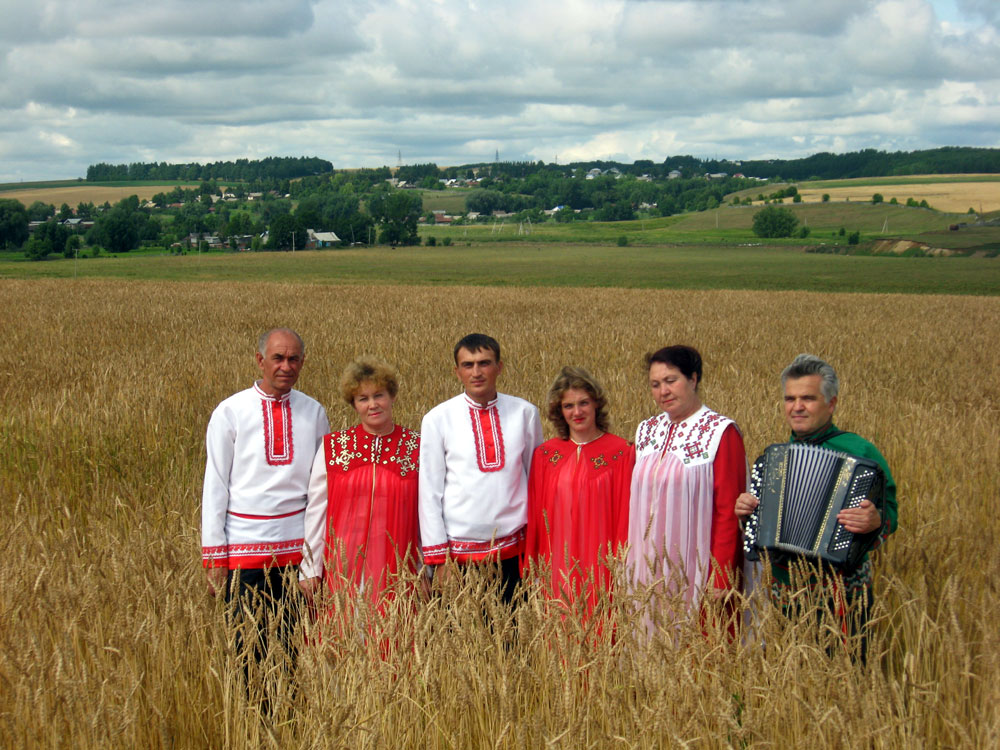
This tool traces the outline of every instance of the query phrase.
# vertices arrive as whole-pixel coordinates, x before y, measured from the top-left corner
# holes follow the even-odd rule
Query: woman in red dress
[[[634,449],[623,439],[608,432],[607,402],[602,387],[585,369],[565,366],[548,392],[548,416],[559,435],[539,446],[534,452],[529,479],[526,562],[545,560],[551,571],[546,587],[553,598],[570,605],[579,598],[585,598],[587,613],[593,610],[602,591],[611,590],[611,574],[607,564],[607,557],[616,555],[627,540],[630,481],[635,458]]]
[[[327,434],[313,464],[305,521],[305,548],[300,571],[301,585],[310,599],[324,577],[331,593],[348,585],[378,606],[384,605],[395,575],[402,570],[415,571],[418,564],[419,538],[417,507],[419,433],[394,424],[393,407],[398,391],[397,373],[389,364],[370,358],[362,358],[348,365],[341,378],[341,396],[357,413],[361,422],[352,428]]]

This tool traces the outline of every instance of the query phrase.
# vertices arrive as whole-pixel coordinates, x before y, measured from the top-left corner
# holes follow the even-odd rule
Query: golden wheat
[[[1000,358],[996,353],[1000,299],[787,293],[512,289],[42,281],[0,281],[0,315],[7,342],[0,356],[2,459],[0,495],[8,529],[3,538],[0,602],[0,744],[12,747],[611,747],[990,747],[1000,742],[1000,617],[997,501],[1000,470]],[[331,635],[301,650],[294,687],[280,668],[268,673],[278,705],[271,720],[246,705],[219,603],[208,599],[199,565],[199,516],[204,430],[214,404],[254,379],[253,348],[258,332],[275,324],[294,326],[308,342],[300,388],[325,403],[335,428],[353,421],[337,397],[337,376],[346,361],[367,352],[397,363],[402,376],[397,421],[416,427],[426,409],[458,391],[450,357],[454,340],[475,329],[493,334],[504,347],[503,389],[539,403],[561,365],[582,364],[602,379],[611,397],[613,430],[628,437],[653,410],[640,364],[642,353],[669,342],[694,343],[705,356],[704,400],[740,423],[751,455],[784,436],[776,374],[800,350],[820,354],[836,364],[844,382],[837,422],[870,438],[884,451],[900,486],[900,530],[877,556],[875,626],[868,667],[856,666],[832,639],[758,601],[757,638],[739,645],[682,617],[648,641],[638,639],[629,595],[604,604],[608,625],[599,636],[591,622],[554,616],[532,592],[520,609],[519,627],[487,626],[479,580],[453,581],[443,597],[416,608],[405,597],[383,618],[359,608],[357,638]]]

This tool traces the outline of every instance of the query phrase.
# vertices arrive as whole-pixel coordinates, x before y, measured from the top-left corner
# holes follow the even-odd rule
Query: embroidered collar
[[[497,406],[499,395],[484,405],[481,404],[472,399],[466,394],[463,392],[464,399],[470,407],[479,410],[487,410],[493,407]]]
[[[253,387],[259,397],[266,400],[280,402],[284,401],[290,398],[291,391],[277,396],[270,395],[263,391],[259,384],[260,381],[254,381]]]
[[[419,443],[417,433],[396,424],[392,432],[383,436],[375,436],[368,433],[360,424],[348,429],[331,433],[325,437],[328,465],[338,466],[345,472],[363,465],[375,465],[398,472],[401,477],[405,477],[409,472],[418,470],[419,461]]]
[[[697,410],[682,420],[676,422],[672,421],[667,412],[662,412],[662,414],[666,419],[666,423],[669,425],[677,425],[684,428],[689,423],[693,424],[695,422],[702,416],[704,412],[709,410],[706,404],[702,404]]]

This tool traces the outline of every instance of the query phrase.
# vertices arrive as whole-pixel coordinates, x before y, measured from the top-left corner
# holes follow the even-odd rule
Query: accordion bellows
[[[841,509],[857,507],[867,498],[883,513],[885,478],[882,469],[875,461],[816,446],[794,443],[770,445],[755,463],[751,472],[751,491],[761,502],[748,519],[744,534],[744,551],[747,559],[758,560],[761,551],[779,551],[817,560],[839,567],[851,568],[857,565],[878,538],[878,531],[861,535],[848,532],[835,518]]]

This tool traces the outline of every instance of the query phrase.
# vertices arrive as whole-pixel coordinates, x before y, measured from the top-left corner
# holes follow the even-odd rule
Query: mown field
[[[201,182],[174,182],[170,183],[121,181],[105,183],[71,183],[21,188],[11,184],[0,185],[0,197],[19,200],[27,207],[37,201],[59,207],[64,203],[74,208],[81,202],[90,202],[100,206],[106,202],[114,204],[133,195],[144,201],[161,192],[166,193],[179,186],[185,188],[198,187]]]
[[[1000,301],[994,297],[737,291],[125,281],[117,279],[0,280],[0,319],[8,340],[0,355],[1,500],[6,518],[0,596],[0,735],[9,747],[241,748],[246,747],[783,747],[995,747],[1000,741],[1000,616],[997,497],[1000,472],[1000,358],[995,347]],[[470,587],[389,613],[368,640],[341,633],[302,649],[295,690],[281,671],[272,673],[278,718],[264,721],[249,708],[235,681],[231,645],[219,605],[206,595],[198,553],[204,428],[215,403],[254,379],[253,342],[260,331],[277,323],[297,327],[309,346],[300,386],[326,405],[335,428],[353,422],[336,397],[338,373],[350,358],[369,352],[395,362],[402,372],[397,421],[416,427],[427,408],[458,391],[449,360],[454,340],[473,329],[495,334],[506,349],[502,388],[539,403],[559,367],[570,362],[591,368],[609,389],[614,432],[628,436],[653,410],[639,362],[643,352],[673,341],[695,344],[705,355],[704,399],[740,423],[751,455],[784,436],[776,373],[799,351],[817,352],[837,364],[843,383],[838,423],[871,438],[884,452],[900,485],[900,530],[876,556],[877,597],[869,666],[853,665],[833,634],[785,621],[759,600],[756,636],[737,644],[683,616],[648,641],[635,637],[633,600],[622,585],[603,634],[548,612],[533,592],[524,606],[517,636],[483,626],[481,597]]]
[[[801,181],[793,183],[778,183],[741,190],[727,197],[754,198],[762,194],[766,196],[791,184],[795,184],[804,203],[821,203],[824,195],[828,195],[831,202],[870,203],[875,192],[881,194],[887,204],[893,197],[902,205],[911,197],[918,202],[925,199],[934,210],[945,213],[966,214],[971,207],[977,215],[1000,211],[1000,175],[990,174],[920,175],[829,180]]]
[[[801,246],[724,246],[705,244],[618,247],[611,244],[457,242],[449,247],[371,248],[273,253],[137,254],[34,262],[0,257],[0,278],[102,278],[186,281],[265,281],[326,284],[471,284],[497,286],[537,286],[789,290],[968,294],[993,295],[1000,293],[1000,263],[995,257],[917,258],[848,256],[801,252]]]
[[[881,194],[887,203],[893,198],[904,205],[910,197],[919,202],[925,199],[931,207],[942,212],[967,213],[971,207],[975,214],[992,212],[1000,210],[1000,181],[964,181],[957,179],[949,183],[928,182],[922,183],[906,183],[888,182],[881,184],[854,184],[850,181],[828,187],[804,185],[800,191],[804,202],[820,202],[824,193],[829,195],[831,201],[869,202],[875,193]]]

